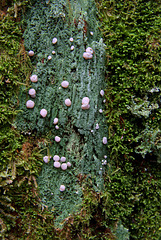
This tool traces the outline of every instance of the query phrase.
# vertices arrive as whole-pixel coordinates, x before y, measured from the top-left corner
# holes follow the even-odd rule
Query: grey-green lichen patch
[[[61,227],[60,223],[71,214],[79,210],[81,205],[82,190],[81,189],[77,182],[77,180],[75,176],[74,171],[72,168],[65,171],[64,172],[61,168],[57,169],[53,167],[53,160],[51,160],[48,164],[44,165],[40,176],[38,180],[40,190],[42,205],[45,206],[47,205],[50,211],[51,210],[55,215],[55,226],[57,227]],[[65,185],[65,191],[63,192],[62,193],[59,189],[61,185]]]
[[[104,109],[103,97],[99,94],[104,87],[104,65],[105,51],[103,42],[98,29],[98,24],[96,18],[96,10],[93,0],[85,1],[63,1],[59,0],[46,3],[37,1],[29,13],[26,21],[27,27],[24,34],[25,46],[27,51],[32,50],[36,53],[31,59],[35,67],[32,74],[36,74],[38,78],[38,82],[34,83],[30,82],[30,86],[22,88],[19,98],[21,111],[17,119],[17,125],[20,130],[24,132],[30,132],[39,136],[47,136],[50,141],[47,152],[44,148],[42,152],[45,155],[49,153],[53,158],[54,155],[65,156],[72,165],[70,169],[64,170],[54,168],[52,157],[49,163],[44,165],[38,179],[38,183],[43,204],[48,205],[50,209],[54,209],[54,213],[56,216],[56,223],[59,223],[71,213],[79,209],[81,200],[81,187],[78,182],[78,175],[82,174],[92,179],[94,191],[103,191],[103,174],[108,166],[102,165],[102,161],[107,153],[106,145],[103,144],[103,137],[107,137],[107,129],[104,114],[98,110]],[[26,101],[32,98],[27,94],[30,88],[36,89],[36,96],[33,100],[36,106],[32,109],[26,109]],[[83,54],[88,46],[93,49],[93,58],[89,60],[83,59]],[[90,107],[87,111],[81,108],[83,96],[90,99]],[[61,82],[65,80],[69,82],[69,87],[65,89],[61,87]],[[40,114],[41,109],[47,109],[47,115],[44,119]],[[56,129],[53,121],[56,116],[59,120],[58,125],[60,129]],[[71,107],[65,106],[65,101],[68,97],[71,101]],[[63,184],[66,188],[64,192],[60,192],[59,187]],[[57,38],[57,42],[53,45],[52,38]],[[60,142],[55,141],[56,136],[61,138]],[[97,124],[99,124],[99,129],[95,129]],[[71,36],[73,39],[72,43],[70,40]],[[92,30],[93,35],[89,34]]]

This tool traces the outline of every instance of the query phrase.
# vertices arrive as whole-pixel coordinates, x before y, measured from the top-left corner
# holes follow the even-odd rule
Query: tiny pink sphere
[[[61,165],[60,162],[56,161],[54,163],[54,167],[56,168],[60,168]]]
[[[62,170],[66,170],[67,168],[67,164],[65,163],[64,162],[61,166]]]
[[[55,136],[55,140],[56,142],[60,142],[61,140],[61,138],[57,136]]]
[[[32,96],[34,96],[36,93],[35,89],[31,88],[29,91],[29,95]]]
[[[34,55],[34,51],[30,50],[28,53],[29,56],[33,56]]]
[[[59,127],[58,124],[57,126],[56,124],[55,129],[57,129],[58,131]]]
[[[103,144],[107,144],[107,137],[103,137]]]
[[[66,158],[65,157],[61,157],[60,161],[61,159],[61,162],[65,162],[66,160]]]
[[[52,51],[53,56],[56,52],[54,51]]]
[[[50,56],[48,56],[48,60],[51,60],[53,58]]]
[[[49,162],[49,160],[48,156],[44,156],[43,159],[44,162],[47,163]]]
[[[34,108],[35,104],[32,100],[28,100],[26,103],[26,107],[29,108]]]
[[[96,128],[97,131],[99,128],[99,124],[97,123],[95,128]]]
[[[65,186],[63,185],[61,185],[59,189],[60,191],[64,191],[65,190]]]
[[[83,55],[83,59],[84,57],[87,61],[87,59],[92,59],[93,55],[89,52],[84,52]]]
[[[57,38],[53,38],[52,43],[55,44],[57,43]]]
[[[84,110],[91,108],[90,107],[90,105],[88,104],[86,105],[84,104],[80,107]]]
[[[103,113],[103,110],[101,109],[99,109],[99,113]]]
[[[58,118],[54,118],[53,124],[54,122],[55,126],[58,122]]]
[[[47,110],[45,109],[41,109],[40,114],[42,117],[46,117],[47,113]]]
[[[87,53],[93,54],[94,51],[93,50],[91,47],[88,47],[86,50]]]
[[[57,162],[58,160],[59,162],[60,158],[58,155],[54,155],[53,160]]]
[[[63,81],[61,84],[61,85],[63,88],[67,88],[69,86],[69,82],[67,81]]]
[[[69,162],[67,162],[67,167],[71,167],[71,163]]]
[[[71,43],[72,42],[73,42],[74,39],[72,37],[69,39]]]
[[[74,46],[71,46],[71,50],[74,50]]]
[[[90,99],[88,97],[84,97],[82,100],[82,105],[86,105],[89,104]]]
[[[65,105],[69,107],[70,105],[71,107],[71,100],[70,99],[66,99],[65,101]]]
[[[104,90],[101,90],[100,93],[101,96],[104,96]]]
[[[31,82],[37,82],[38,80],[37,75],[32,75],[30,78]]]

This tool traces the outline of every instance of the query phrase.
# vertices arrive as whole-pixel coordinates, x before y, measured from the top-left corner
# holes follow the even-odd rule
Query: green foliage
[[[102,196],[102,201],[103,211],[105,215],[107,223],[111,224],[117,220],[117,219],[121,219],[124,224],[129,230],[130,238],[134,239],[138,239],[138,237],[141,239],[158,239],[159,235],[160,219],[160,207],[161,191],[160,189],[161,185],[160,170],[158,165],[154,166],[151,164],[147,165],[142,163],[142,165],[137,162],[135,166],[132,167],[132,164],[127,164],[126,162],[125,168],[120,168],[108,176],[106,183],[106,192]]]
[[[101,63],[103,59],[104,47],[99,38],[98,24],[95,20],[96,14],[92,1],[78,1],[80,8],[73,8],[73,1],[44,1],[44,9],[43,17],[39,18],[39,14],[33,14],[34,21],[29,32],[25,32],[24,37],[30,36],[26,44],[22,42],[19,17],[25,10],[28,1],[1,1],[0,43],[0,107],[1,111],[0,150],[1,167],[0,180],[1,193],[0,202],[0,238],[5,239],[77,239],[105,239],[109,240],[130,238],[135,239],[155,240],[161,239],[160,213],[161,191],[160,164],[160,155],[160,103],[160,5],[159,1],[128,1],[118,0],[110,1],[106,0],[97,2],[102,31],[106,45],[107,72],[106,91],[106,111],[108,130],[108,147],[112,162],[105,168],[109,171],[103,172],[99,181],[95,179],[95,168],[99,169],[98,157],[102,148],[95,155],[93,165],[87,158],[100,144],[95,140],[100,137],[97,135],[91,147],[83,142],[91,142],[94,137],[89,130],[94,129],[93,120],[87,121],[87,115],[78,121],[75,108],[76,122],[72,116],[73,112],[61,105],[57,111],[51,112],[50,103],[57,105],[65,99],[59,97],[61,91],[57,90],[62,80],[67,80],[74,85],[72,89],[72,94],[66,89],[66,93],[78,105],[77,93],[81,98],[78,84],[83,71],[88,83],[92,79],[96,79],[92,68],[99,64],[100,71],[98,75],[100,88],[104,88],[103,78],[104,70]],[[53,141],[55,134],[52,123],[53,119],[49,122],[41,120],[37,126],[33,119],[40,120],[39,114],[31,114],[32,110],[26,109],[25,103],[28,98],[28,89],[32,86],[29,80],[30,72],[39,73],[44,88],[37,89],[38,101],[46,103],[45,107],[49,107],[50,116],[58,116],[61,120],[59,129],[61,137],[64,136],[64,142],[58,146]],[[41,174],[39,173],[43,161],[40,153],[54,156],[56,151],[61,152],[66,146],[73,167],[64,173],[52,169],[52,162],[43,166]],[[72,56],[71,51],[67,51],[71,58],[66,64],[61,60],[69,58],[63,53],[67,50],[63,47],[72,45],[67,41],[71,35],[75,38],[78,49],[83,42],[82,53],[87,45],[92,46],[96,53],[96,65],[83,65],[82,59],[76,50]],[[56,49],[59,56],[53,56],[56,66],[46,60],[51,51],[51,41],[54,36],[48,36],[48,31],[57,34],[58,29],[54,26],[59,26],[61,30],[58,35],[62,42]],[[64,194],[57,191],[53,196],[51,190],[61,183],[61,179],[68,183],[68,192]],[[24,132],[19,132],[14,121],[17,115],[21,116],[20,122]],[[43,202],[39,195],[37,180],[37,174],[39,177],[40,191],[45,192]],[[40,36],[39,32],[44,16],[47,18],[48,26],[44,26]],[[26,51],[33,49],[36,55],[31,59],[32,65]],[[77,160],[81,158],[83,148],[87,155],[82,165]],[[101,183],[104,177],[104,192],[100,191],[96,184]],[[69,194],[74,194],[72,205],[65,209],[66,205],[70,201]],[[62,222],[63,228],[56,229],[54,222]],[[86,171],[86,164],[93,169],[93,175]],[[68,24],[63,32],[63,27],[66,23],[64,13],[68,18]],[[103,133],[107,122],[104,121],[100,129]],[[24,123],[22,113],[17,110],[19,105],[24,112]],[[71,206],[75,207],[76,212],[70,215]],[[82,67],[77,73],[78,61]],[[28,25],[30,21],[30,11],[28,11]],[[67,210],[61,216],[61,208]],[[32,68],[38,61],[37,70]],[[45,204],[45,200],[50,207],[50,212]],[[17,98],[19,91],[22,102]],[[94,33],[92,38],[89,34],[90,30]],[[87,93],[84,88],[80,88],[83,93]],[[8,14],[5,8],[9,5]],[[98,101],[100,108],[103,102]],[[93,99],[97,99],[95,95],[91,95]],[[53,183],[49,181],[48,176],[52,179]],[[85,32],[82,38],[82,28]],[[49,11],[50,6],[50,15],[45,14]],[[89,69],[93,71],[87,75]],[[81,28],[77,31],[76,25]],[[103,56],[99,62],[99,56]],[[87,122],[87,128],[83,124]],[[55,177],[51,173],[55,171]],[[52,205],[53,200],[57,203]],[[89,131],[89,135],[84,133]],[[82,172],[78,172],[79,167]],[[55,72],[56,67],[59,71]]]
[[[1,125],[0,132],[0,173],[0,185],[1,189],[0,206],[0,235],[4,240],[4,236],[7,236],[12,227],[16,225],[16,206],[13,206],[17,198],[13,198],[14,194],[11,194],[15,184],[17,184],[16,190],[20,190],[18,187],[22,179],[29,178],[33,173],[33,177],[40,171],[40,167],[42,163],[40,159],[41,156],[37,145],[33,143],[33,139],[29,137],[25,139],[15,127],[13,121],[19,111],[16,109],[18,106],[18,97],[17,97],[20,85],[26,85],[25,79],[30,75],[31,65],[29,58],[26,53],[23,43],[21,39],[22,35],[20,28],[20,23],[15,21],[14,17],[12,17],[12,11],[9,15],[6,10],[7,2],[2,1],[2,9],[0,17],[1,17],[0,26],[0,82],[0,111],[1,117],[0,121]],[[10,7],[12,4],[10,1]]]
[[[101,27],[107,48],[107,76],[106,99],[107,99],[106,110],[107,121],[109,128],[109,135],[108,146],[113,165],[114,174],[107,176],[109,180],[105,190],[111,194],[107,194],[107,202],[110,207],[105,208],[105,212],[109,218],[120,218],[125,226],[129,229],[130,235],[130,239],[156,239],[160,238],[159,227],[161,220],[158,203],[160,202],[160,168],[157,163],[159,162],[160,150],[160,94],[160,29],[159,25],[161,8],[159,1],[144,1],[140,0],[136,1],[108,1],[97,1],[99,13],[99,17],[102,23]],[[151,183],[155,185],[155,188],[151,187]],[[152,176],[153,181],[148,180]],[[125,192],[125,185],[127,188]]]
[[[157,154],[159,158],[158,161],[160,158],[161,140],[160,131],[161,133],[160,129],[149,129],[149,128],[147,125],[144,131],[143,129],[143,133],[142,131],[141,134],[136,137],[136,142],[141,142],[141,144],[136,147],[135,152],[141,154],[144,159],[146,155],[148,153],[149,153],[153,152],[156,156]]]

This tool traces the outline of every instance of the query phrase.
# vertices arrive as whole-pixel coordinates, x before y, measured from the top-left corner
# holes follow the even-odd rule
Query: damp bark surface
[[[48,143],[40,146],[43,156],[47,155],[51,157],[49,163],[44,163],[38,179],[40,194],[42,205],[47,206],[56,215],[55,223],[58,228],[63,225],[65,219],[71,214],[80,210],[82,202],[82,187],[78,179],[80,175],[85,177],[92,182],[94,191],[98,192],[103,191],[104,180],[103,179],[103,173],[108,170],[104,162],[109,160],[103,156],[107,155],[107,145],[103,143],[103,138],[107,136],[107,126],[104,114],[105,104],[104,96],[100,96],[100,91],[104,89],[105,85],[105,47],[99,29],[99,24],[96,18],[96,9],[94,0],[82,1],[74,1],[52,0],[50,1],[34,1],[33,6],[28,12],[26,18],[26,29],[24,33],[24,42],[26,51],[34,50],[34,56],[30,57],[34,67],[32,75],[37,75],[38,80],[35,84],[28,80],[27,87],[22,87],[19,99],[20,103],[19,107],[21,111],[16,121],[17,126],[22,132],[27,133],[48,139]],[[53,155],[57,155],[66,157],[66,162],[71,162],[71,167],[64,171],[60,168],[54,168]],[[83,54],[88,46],[93,49],[93,58],[87,60],[83,58]],[[90,108],[85,110],[81,108],[83,96],[90,99]],[[33,109],[26,108],[26,100],[33,100],[35,104]],[[30,88],[36,89],[36,97],[32,98],[28,93]],[[47,109],[47,115],[44,119],[40,114],[41,109]],[[64,89],[61,85],[62,81],[69,81],[69,87]],[[53,123],[54,118],[59,118],[58,125],[60,129],[56,129]],[[64,100],[69,98],[71,101],[71,106],[67,107]],[[59,189],[61,184],[65,186],[65,191],[61,192]],[[61,138],[60,142],[55,141],[56,136]],[[57,38],[57,43],[52,43],[53,38]],[[51,56],[50,61],[47,56]],[[72,42],[70,38],[74,38]]]

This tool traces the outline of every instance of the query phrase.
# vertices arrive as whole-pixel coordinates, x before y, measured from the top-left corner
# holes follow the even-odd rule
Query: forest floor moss
[[[101,28],[107,48],[106,53],[107,64],[106,69],[106,109],[107,125],[109,130],[108,149],[112,163],[109,167],[108,174],[104,176],[105,184],[105,192],[96,194],[93,190],[91,179],[87,180],[80,175],[79,180],[84,187],[83,196],[83,206],[80,212],[74,214],[65,220],[64,229],[55,229],[53,215],[46,206],[42,207],[36,179],[43,163],[40,146],[48,144],[48,138],[44,136],[40,138],[19,132],[14,124],[15,117],[18,113],[18,94],[21,87],[26,85],[33,68],[29,58],[25,50],[22,38],[22,25],[19,21],[19,17],[25,9],[25,5],[30,6],[28,1],[22,1],[18,4],[14,1],[2,1],[1,5],[0,40],[0,83],[1,87],[0,94],[1,103],[0,156],[1,162],[0,185],[1,190],[0,205],[0,217],[1,231],[0,235],[2,239],[104,239],[128,239],[128,231],[131,239],[157,239],[161,239],[161,218],[160,214],[161,188],[160,152],[161,137],[160,132],[161,127],[160,122],[161,87],[159,74],[160,70],[160,36],[161,6],[159,1],[146,1],[141,0],[133,1],[109,1],[97,1],[98,14]],[[5,11],[10,7],[9,12]]]

